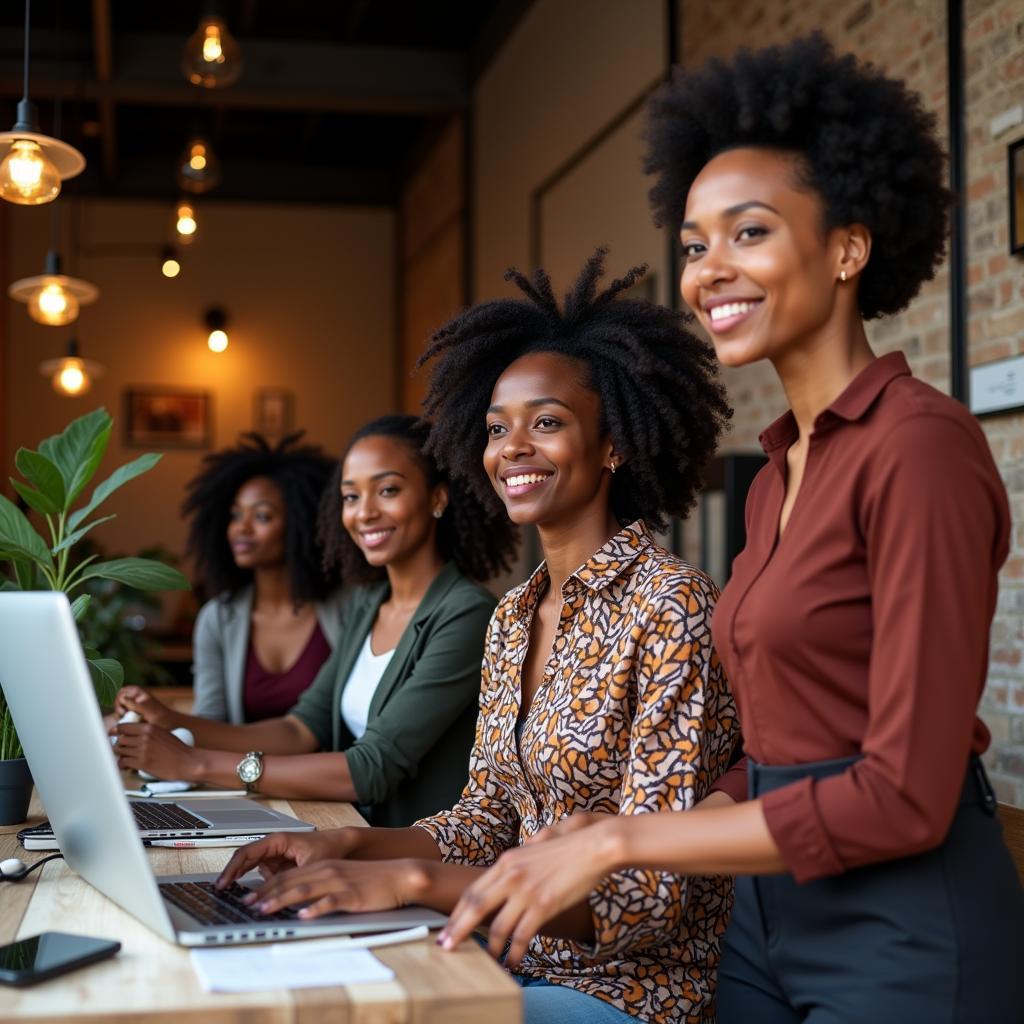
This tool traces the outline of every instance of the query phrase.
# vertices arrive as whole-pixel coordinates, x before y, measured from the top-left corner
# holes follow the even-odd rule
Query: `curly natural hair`
[[[823,199],[826,230],[859,222],[870,230],[873,241],[871,256],[859,280],[858,305],[865,320],[897,312],[907,306],[924,282],[933,278],[944,254],[951,194],[945,186],[945,156],[935,136],[935,116],[925,110],[918,94],[851,55],[837,56],[823,34],[815,33],[783,45],[756,50],[741,49],[729,62],[714,58],[692,73],[676,68],[672,79],[650,100],[645,171],[659,175],[650,195],[657,223],[679,230],[689,189],[699,172],[716,154],[738,147],[761,147],[797,156],[802,187],[810,187]]]
[[[624,463],[612,480],[610,497],[613,514],[622,525],[642,517],[652,528],[663,529],[669,515],[685,515],[702,487],[704,470],[731,411],[719,381],[713,348],[686,328],[691,317],[648,302],[620,298],[646,273],[646,266],[635,267],[598,295],[606,251],[600,248],[586,263],[560,311],[547,274],[538,268],[532,282],[512,268],[505,274],[527,295],[527,299],[489,301],[468,309],[439,330],[419,364],[436,359],[424,406],[433,423],[430,446],[441,465],[468,479],[479,497],[492,508],[501,507],[481,463],[487,440],[485,420],[495,382],[509,365],[530,352],[553,352],[576,360],[585,371],[585,380],[601,399],[603,433],[609,434]]]
[[[232,505],[240,488],[251,479],[265,476],[279,488],[285,505],[285,559],[289,572],[291,596],[296,603],[322,599],[338,585],[337,574],[322,571],[321,553],[315,539],[315,524],[321,496],[336,463],[318,446],[300,444],[302,431],[290,434],[274,446],[258,433],[243,434],[238,446],[211,453],[203,459],[203,470],[187,484],[188,495],[182,506],[182,515],[191,518],[185,550],[192,557],[204,589],[210,596],[235,592],[252,581],[252,571],[236,566],[226,536]]]
[[[463,575],[482,582],[509,568],[518,542],[518,533],[504,515],[484,506],[466,484],[443,473],[427,448],[430,426],[415,416],[390,414],[367,423],[353,435],[324,492],[318,519],[318,536],[323,548],[323,563],[326,570],[339,569],[344,582],[372,582],[386,577],[385,568],[370,566],[342,524],[341,483],[345,457],[357,442],[368,437],[389,437],[404,445],[424,474],[429,489],[443,482],[448,488],[448,504],[437,525],[436,541],[442,557],[454,562]]]

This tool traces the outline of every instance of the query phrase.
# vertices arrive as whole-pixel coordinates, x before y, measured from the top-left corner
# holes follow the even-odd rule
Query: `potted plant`
[[[14,461],[23,480],[11,478],[11,483],[28,508],[35,511],[45,523],[45,532],[37,531],[27,515],[8,499],[0,494],[0,561],[10,564],[11,578],[0,581],[0,590],[60,590],[68,596],[76,623],[87,613],[91,597],[87,594],[74,595],[90,580],[111,580],[145,591],[188,589],[189,583],[179,571],[150,558],[125,558],[102,560],[94,554],[76,561],[72,550],[93,528],[116,517],[95,515],[100,506],[120,487],[149,470],[162,458],[159,454],[145,454],[122,466],[94,487],[87,501],[74,508],[97,471],[109,443],[113,420],[102,407],[73,421],[63,432],[42,441],[37,450],[20,448]],[[0,824],[16,823],[26,819],[32,781],[0,682]],[[110,706],[125,676],[120,662],[87,645],[85,652],[100,706]]]

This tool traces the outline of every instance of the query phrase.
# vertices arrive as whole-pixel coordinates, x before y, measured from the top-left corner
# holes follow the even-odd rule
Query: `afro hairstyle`
[[[287,435],[275,447],[257,433],[244,434],[238,446],[209,454],[203,460],[203,470],[187,484],[188,493],[182,507],[183,516],[191,518],[185,551],[194,559],[195,567],[207,595],[232,594],[252,581],[252,572],[236,566],[226,538],[232,505],[240,488],[254,477],[265,477],[274,483],[281,492],[285,508],[285,559],[288,566],[291,596],[296,603],[322,599],[339,583],[336,575],[323,573],[315,528],[320,498],[336,463],[317,446],[299,444],[303,432]]]
[[[383,416],[364,425],[353,435],[324,492],[318,519],[318,534],[322,546],[325,571],[339,570],[345,583],[367,583],[386,578],[386,568],[370,566],[342,524],[341,484],[344,459],[357,442],[368,437],[390,437],[405,446],[423,472],[429,488],[444,482],[448,489],[448,503],[437,525],[436,539],[442,558],[454,562],[463,575],[481,582],[509,568],[518,542],[518,533],[506,517],[484,507],[465,482],[450,478],[440,470],[435,458],[426,450],[430,427],[416,416],[393,414]]]
[[[579,362],[585,380],[601,399],[602,426],[625,461],[612,479],[610,497],[613,515],[622,525],[641,518],[657,530],[665,527],[669,516],[686,514],[703,484],[703,472],[731,412],[719,381],[713,348],[688,330],[689,315],[647,302],[619,297],[642,277],[647,267],[636,267],[598,294],[606,250],[600,248],[587,262],[559,310],[548,275],[538,268],[532,282],[512,268],[506,274],[525,294],[527,298],[489,301],[467,309],[439,330],[419,364],[435,359],[424,407],[433,424],[429,446],[442,466],[467,479],[488,507],[502,507],[481,464],[487,440],[485,419],[494,386],[507,366],[532,351],[557,353]]]
[[[945,187],[945,156],[935,137],[935,118],[905,85],[851,55],[838,56],[822,34],[814,33],[784,45],[755,50],[740,49],[731,60],[712,59],[693,73],[676,68],[672,79],[650,100],[645,171],[658,176],[649,194],[657,223],[679,230],[689,189],[702,168],[717,154],[738,147],[759,147],[797,156],[802,186],[814,190],[823,201],[826,230],[859,222],[869,228],[873,241],[871,255],[859,281],[858,303],[865,320],[894,313],[907,306],[925,281],[932,279],[944,254],[951,195]]]

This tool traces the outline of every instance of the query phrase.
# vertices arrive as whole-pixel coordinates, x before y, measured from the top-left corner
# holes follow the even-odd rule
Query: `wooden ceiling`
[[[232,0],[216,5],[242,48],[245,72],[234,86],[209,90],[189,85],[181,71],[182,49],[210,4],[189,0],[33,0],[32,11],[30,97],[37,105],[43,131],[53,131],[59,97],[60,136],[83,150],[89,164],[81,177],[68,183],[71,194],[171,199],[179,193],[174,169],[190,135],[198,131],[208,137],[222,165],[222,182],[210,195],[217,199],[393,204],[407,175],[447,117],[468,108],[473,82],[529,7],[530,0]],[[0,131],[12,125],[22,89],[23,3],[9,0],[0,5]]]

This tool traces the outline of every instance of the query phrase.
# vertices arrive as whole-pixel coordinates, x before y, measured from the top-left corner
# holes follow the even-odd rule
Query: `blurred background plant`
[[[83,554],[84,538],[95,527],[116,517],[112,515],[95,516],[96,509],[120,487],[153,468],[162,456],[149,452],[121,466],[95,486],[86,504],[72,511],[72,507],[95,475],[109,443],[113,420],[102,407],[75,420],[61,433],[41,441],[38,450],[20,448],[14,462],[23,479],[10,479],[26,510],[0,494],[0,561],[10,564],[10,577],[0,582],[0,590],[54,590],[66,593],[83,640],[83,647],[100,707],[109,706],[125,677],[125,668],[116,651],[136,658],[142,649],[126,641],[124,603],[135,594],[123,594],[119,587],[138,592],[189,589],[188,579],[176,569],[152,557],[103,558],[98,548]],[[0,761],[24,756],[5,698],[0,691]],[[38,531],[29,517],[30,510],[46,525]]]

